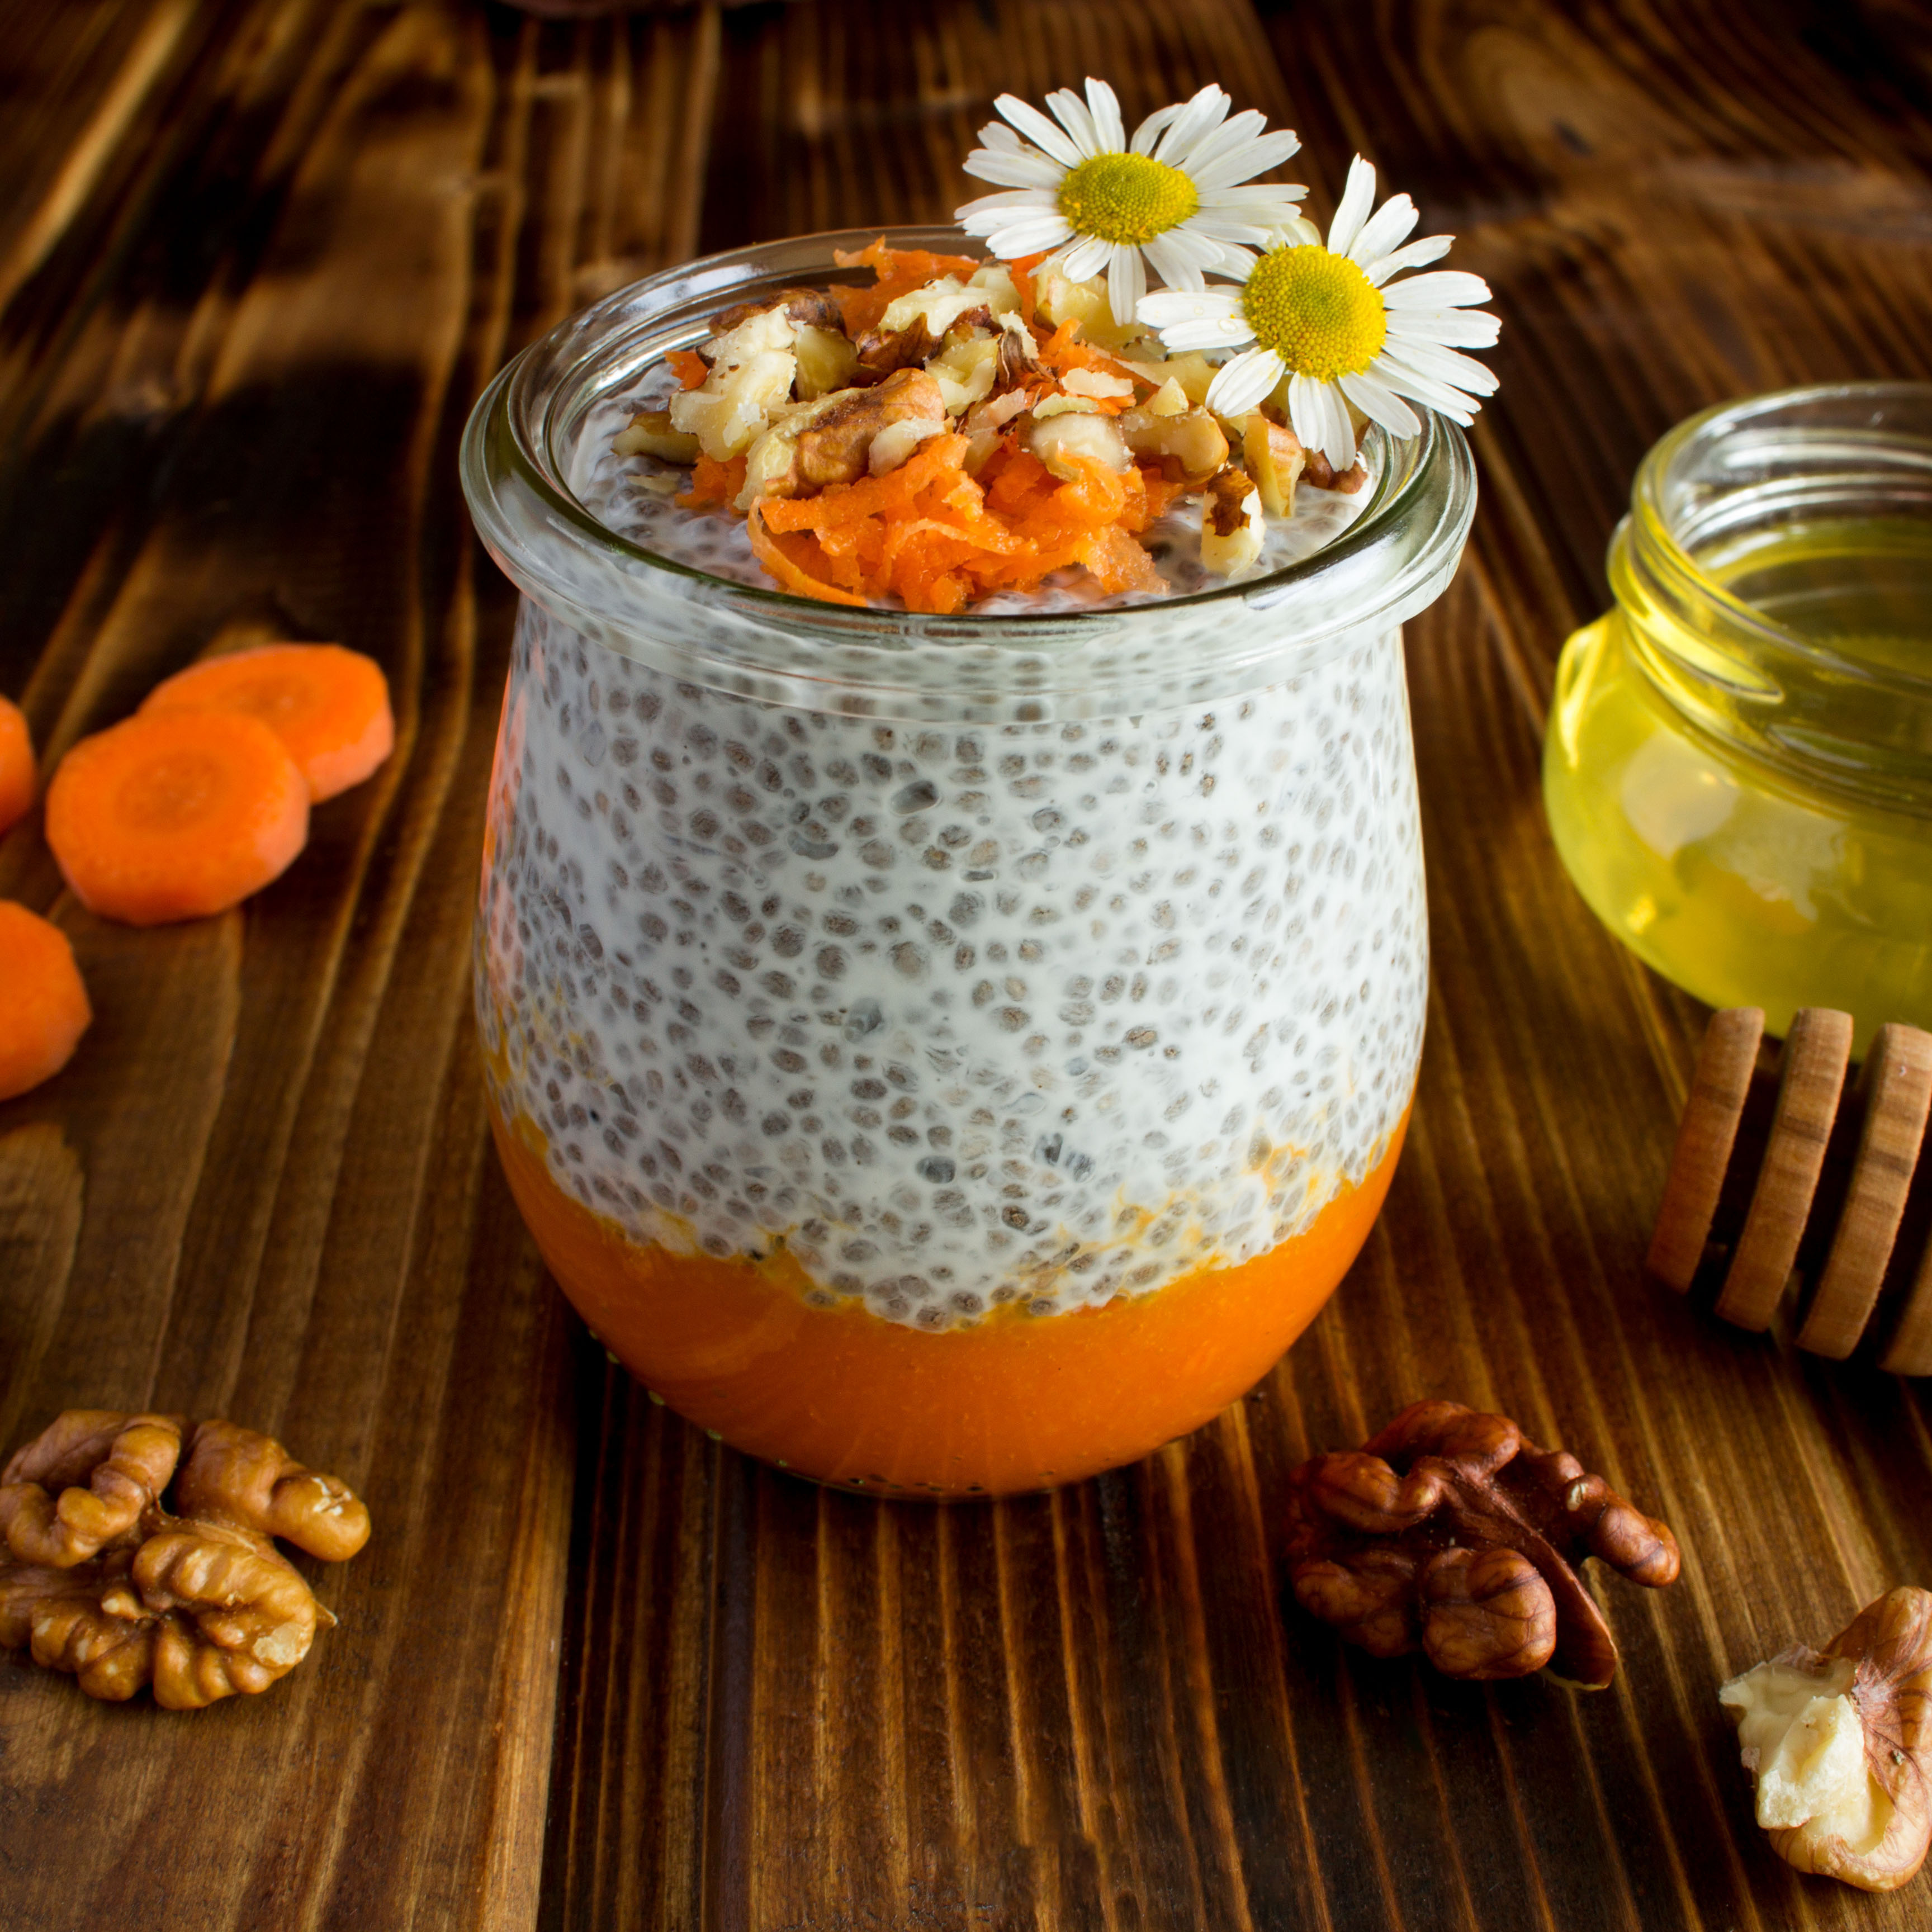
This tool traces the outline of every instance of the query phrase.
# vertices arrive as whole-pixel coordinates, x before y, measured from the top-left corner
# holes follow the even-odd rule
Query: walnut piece
[[[1668,1528],[1642,1515],[1565,1452],[1538,1450],[1509,1419],[1444,1401],[1413,1404],[1357,1452],[1316,1456],[1291,1475],[1287,1553],[1293,1590],[1302,1606],[1377,1656],[1391,1657],[1420,1648],[1444,1675],[1480,1681],[1522,1676],[1544,1666],[1582,1688],[1603,1688],[1613,1679],[1618,1655],[1610,1630],[1576,1572],[1585,1557],[1595,1555],[1636,1583],[1660,1588],[1678,1575],[1679,1552]]]
[[[339,1480],[296,1463],[273,1438],[222,1420],[188,1427],[180,1417],[70,1411],[8,1462],[0,1492],[0,1646],[29,1648],[37,1664],[74,1675],[88,1695],[120,1702],[152,1683],[157,1702],[167,1708],[194,1708],[231,1694],[263,1690],[305,1657],[319,1624],[334,1622],[274,1543],[278,1536],[325,1560],[343,1561],[362,1548],[370,1532],[367,1509]]]
[[[64,1414],[41,1436],[15,1453],[0,1474],[0,1539],[23,1562],[60,1567],[75,1564],[135,1533],[146,1513],[155,1508],[179,1459],[184,1423],[182,1417],[72,1410]]]
[[[1203,498],[1200,556],[1203,568],[1213,574],[1230,578],[1252,566],[1260,554],[1265,535],[1265,518],[1259,493],[1244,470],[1231,464],[1208,480]]]
[[[1180,409],[1156,409],[1165,392],[1158,391],[1146,407],[1124,410],[1114,422],[1133,453],[1157,460],[1168,478],[1196,488],[1216,476],[1228,462],[1229,448],[1227,438],[1215,418],[1204,409],[1186,406],[1184,398]],[[1180,394],[1178,385],[1172,387],[1174,397]]]
[[[1779,1856],[1798,1868],[1873,1892],[1895,1889],[1917,1874],[1932,1843],[1932,1734],[1928,1734],[1928,1699],[1932,1697],[1932,1592],[1901,1587],[1868,1606],[1822,1652],[1799,1646],[1730,1680],[1719,1689],[1719,1700],[1738,1723],[1744,1763],[1756,1782],[1756,1817]]]
[[[724,333],[712,337],[698,352],[711,366],[702,386],[680,392],[670,399],[668,412],[673,429],[697,437],[704,452],[721,463],[746,451],[778,407],[789,401],[796,373],[796,328],[782,307],[759,309]]]
[[[1286,518],[1292,517],[1295,484],[1306,464],[1307,453],[1292,429],[1273,422],[1257,410],[1243,418],[1243,459],[1246,467],[1257,484],[1267,514]]]
[[[612,439],[612,452],[620,456],[646,454],[687,467],[696,464],[701,447],[698,436],[674,428],[668,411],[643,411],[634,414],[628,427]]]
[[[896,460],[902,461],[920,440],[948,427],[945,404],[937,380],[921,369],[898,370],[875,388],[849,388],[784,414],[755,441],[748,454],[746,481],[736,504],[742,511],[762,496],[794,497],[817,494],[831,484],[853,482],[868,472],[875,440],[892,425],[914,422],[924,426],[921,435],[902,440]]]
[[[1026,448],[1056,477],[1074,482],[1082,476],[1084,464],[1097,464],[1116,472],[1126,471],[1132,459],[1110,418],[1093,412],[1058,412],[1044,418],[1038,408],[1023,437]]]

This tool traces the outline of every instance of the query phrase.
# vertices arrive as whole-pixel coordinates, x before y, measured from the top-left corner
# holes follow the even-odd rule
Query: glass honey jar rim
[[[1717,405],[1677,424],[1648,452],[1634,478],[1630,511],[1612,536],[1606,566],[1635,662],[1672,709],[1730,753],[1755,760],[1778,782],[1803,793],[1823,791],[1912,816],[1932,817],[1932,676],[1838,648],[1785,623],[1726,587],[1702,560],[1720,547],[1857,517],[1923,524],[1932,547],[1932,383],[1871,380],[1804,386]]]
[[[1388,635],[1441,596],[1456,568],[1475,509],[1475,467],[1462,430],[1435,412],[1418,407],[1422,434],[1401,441],[1372,426],[1364,442],[1372,478],[1368,503],[1341,535],[1307,558],[1265,575],[1160,600],[1028,614],[932,615],[875,607],[849,608],[721,578],[638,544],[598,519],[572,488],[572,453],[598,404],[628,392],[667,352],[702,339],[717,310],[783,286],[852,278],[835,260],[883,236],[890,247],[946,251],[977,248],[955,227],[890,226],[809,235],[756,244],[668,269],[622,289],[568,319],[506,364],[476,405],[464,435],[460,469],[472,519],[489,552],[523,593],[583,635],[675,677],[734,695],[844,715],[986,724],[1118,716],[1231,698],[1298,676],[1345,649]]]

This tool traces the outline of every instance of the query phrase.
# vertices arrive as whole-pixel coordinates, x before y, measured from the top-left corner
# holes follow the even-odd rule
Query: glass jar
[[[464,482],[484,542],[524,594],[491,782],[476,938],[476,1000],[496,1138],[515,1197],[553,1272],[598,1336],[656,1396],[728,1442],[817,1478],[891,1492],[995,1493],[1049,1486],[1134,1459],[1196,1426],[1252,1384],[1314,1316],[1366,1238],[1402,1144],[1422,1040],[1427,963],[1422,862],[1399,625],[1446,586],[1474,511],[1473,469],[1460,434],[1433,418],[1414,443],[1372,442],[1372,500],[1333,547],[1274,577],[1161,603],[990,618],[844,608],[718,579],[643,549],[597,520],[574,490],[611,410],[667,352],[703,338],[707,315],[770,288],[838,280],[832,250],[864,246],[872,232],[804,238],[718,257],[636,284],[567,322],[510,364],[477,405],[464,443]],[[892,232],[896,246],[957,248],[953,230]]]
[[[1804,1006],[1834,1007],[1855,1016],[1859,1049],[1887,1020],[1932,1027],[1932,385],[1872,382],[1794,389],[1720,406],[1677,426],[1641,465],[1607,560],[1615,608],[1567,641],[1558,667],[1543,765],[1546,803],[1558,854],[1594,911],[1651,966],[1712,1006],[1761,1006],[1776,1034]]]

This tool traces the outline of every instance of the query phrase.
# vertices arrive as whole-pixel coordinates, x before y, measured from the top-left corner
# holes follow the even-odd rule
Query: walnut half
[[[1928,1736],[1928,1696],[1932,1695],[1932,1592],[1901,1587],[1872,1603],[1822,1652],[1798,1646],[1729,1681],[1719,1689],[1719,1700],[1738,1724],[1744,1763],[1756,1782],[1756,1822],[1769,1833],[1774,1850],[1794,1867],[1874,1892],[1894,1889],[1917,1874],[1932,1843],[1932,1736]]]
[[[1580,1688],[1602,1688],[1613,1679],[1618,1654],[1608,1627],[1576,1572],[1585,1558],[1594,1555],[1630,1580],[1653,1588],[1670,1584],[1678,1573],[1679,1552],[1668,1528],[1645,1516],[1566,1452],[1540,1450],[1508,1418],[1440,1401],[1413,1404],[1357,1452],[1316,1456],[1291,1474],[1287,1556],[1294,1592],[1301,1605],[1378,1657],[1420,1648],[1444,1675],[1481,1681],[1523,1676],[1545,1666]]]
[[[10,1460],[0,1482],[0,1646],[28,1648],[42,1666],[74,1674],[89,1696],[120,1702],[152,1682],[157,1702],[168,1708],[194,1708],[232,1694],[265,1690],[306,1656],[319,1626],[334,1622],[274,1542],[278,1537],[324,1560],[343,1561],[361,1549],[370,1533],[367,1509],[339,1480],[297,1464],[272,1438],[220,1420],[188,1427],[181,1418],[70,1411]]]

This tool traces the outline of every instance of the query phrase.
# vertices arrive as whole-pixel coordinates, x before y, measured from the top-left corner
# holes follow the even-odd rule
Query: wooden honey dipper
[[[1738,1007],[1716,1012],[1708,1028],[1682,1120],[1647,1262],[1670,1287],[1684,1292],[1706,1259],[1728,1246],[1729,1262],[1715,1309],[1722,1317],[1754,1331],[1768,1328],[1795,1277],[1816,1281],[1796,1338],[1801,1348],[1842,1360],[1857,1346],[1880,1298],[1912,1196],[1932,1100],[1932,1034],[1900,1023],[1883,1025],[1873,1041],[1850,1103],[1840,1112],[1854,1030],[1850,1016],[1829,1009],[1801,1010],[1778,1057],[1764,1043],[1762,1011]],[[1932,1375],[1932,1240],[1926,1240],[1880,1365],[1904,1376]],[[1916,1201],[1910,1240],[1926,1238]],[[1921,1194],[1932,1192],[1932,1166],[1927,1168]]]

